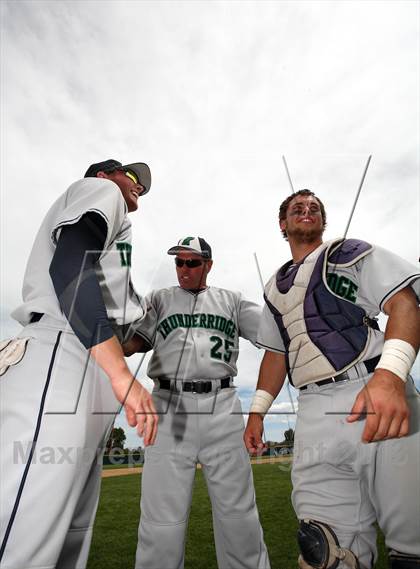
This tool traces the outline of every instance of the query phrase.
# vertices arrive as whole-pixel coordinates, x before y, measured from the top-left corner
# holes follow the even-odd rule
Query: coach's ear
[[[99,171],[96,175],[96,177],[101,178],[108,178],[107,174],[103,171]]]
[[[213,261],[211,260],[209,260],[205,262],[206,269],[206,273],[207,275],[210,271],[212,267],[213,263]]]

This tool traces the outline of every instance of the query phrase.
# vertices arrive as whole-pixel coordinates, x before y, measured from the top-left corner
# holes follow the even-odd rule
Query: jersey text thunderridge
[[[236,334],[236,326],[234,322],[218,315],[199,313],[196,314],[173,314],[164,319],[158,324],[157,331],[161,333],[164,339],[174,330],[179,327],[190,328],[204,328],[217,330],[226,334],[227,337],[234,339]]]

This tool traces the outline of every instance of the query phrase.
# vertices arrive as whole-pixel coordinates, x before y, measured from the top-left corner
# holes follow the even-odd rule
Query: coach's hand
[[[367,443],[381,440],[406,436],[409,432],[409,409],[405,393],[405,384],[398,376],[387,370],[379,368],[358,395],[347,419],[349,423],[355,422],[365,415],[366,422],[362,436],[362,441]]]
[[[158,418],[153,400],[151,395],[129,372],[120,375],[120,376],[111,380],[112,388],[117,399],[124,407],[128,424],[133,427],[137,427],[138,434],[143,437],[145,446],[153,445],[155,441],[157,430]]]
[[[125,356],[128,357],[136,353],[144,353],[150,351],[152,347],[145,339],[141,337],[136,333],[131,339],[121,345]]]
[[[261,455],[267,446],[263,442],[262,437],[264,428],[263,427],[263,419],[260,414],[256,413],[251,413],[248,419],[247,426],[244,433],[244,442],[248,452],[254,455]]]

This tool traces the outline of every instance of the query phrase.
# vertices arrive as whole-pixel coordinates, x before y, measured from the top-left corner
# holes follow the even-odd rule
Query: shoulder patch
[[[340,266],[351,266],[366,255],[372,252],[373,246],[365,241],[354,239],[347,239],[334,246],[332,253],[328,256],[328,262]]]

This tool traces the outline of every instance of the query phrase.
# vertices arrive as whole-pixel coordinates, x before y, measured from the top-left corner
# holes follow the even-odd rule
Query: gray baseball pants
[[[2,552],[1,569],[82,569],[86,567],[99,493],[105,433],[112,423],[117,405],[107,378],[88,356],[86,351],[72,332],[64,331],[62,322],[44,316],[39,322],[26,326],[19,336],[30,337],[25,354],[21,362],[9,368],[0,379],[1,454],[0,459],[1,534]]]
[[[157,439],[155,445],[146,449],[145,463],[142,477],[141,516],[135,569],[182,569],[184,565],[184,545],[197,463],[201,463],[212,505],[215,544],[219,569],[269,569],[270,565],[256,506],[252,472],[248,455],[242,439],[244,426],[240,402],[233,387],[206,394],[176,393],[163,390],[154,391],[154,399],[160,416]]]
[[[411,555],[420,555],[420,398],[411,379],[407,381],[406,390],[411,411],[410,425],[411,429],[408,437],[366,444],[361,441],[365,420],[350,424],[345,421],[358,393],[364,386],[365,379],[320,386],[313,384],[299,394],[299,408],[295,436],[295,453],[292,473],[293,489],[292,500],[298,519],[308,518],[329,524],[337,535],[341,546],[351,549],[365,567],[372,568],[377,556],[375,519],[384,533],[387,547]],[[344,569],[344,564],[340,563],[339,568]]]

